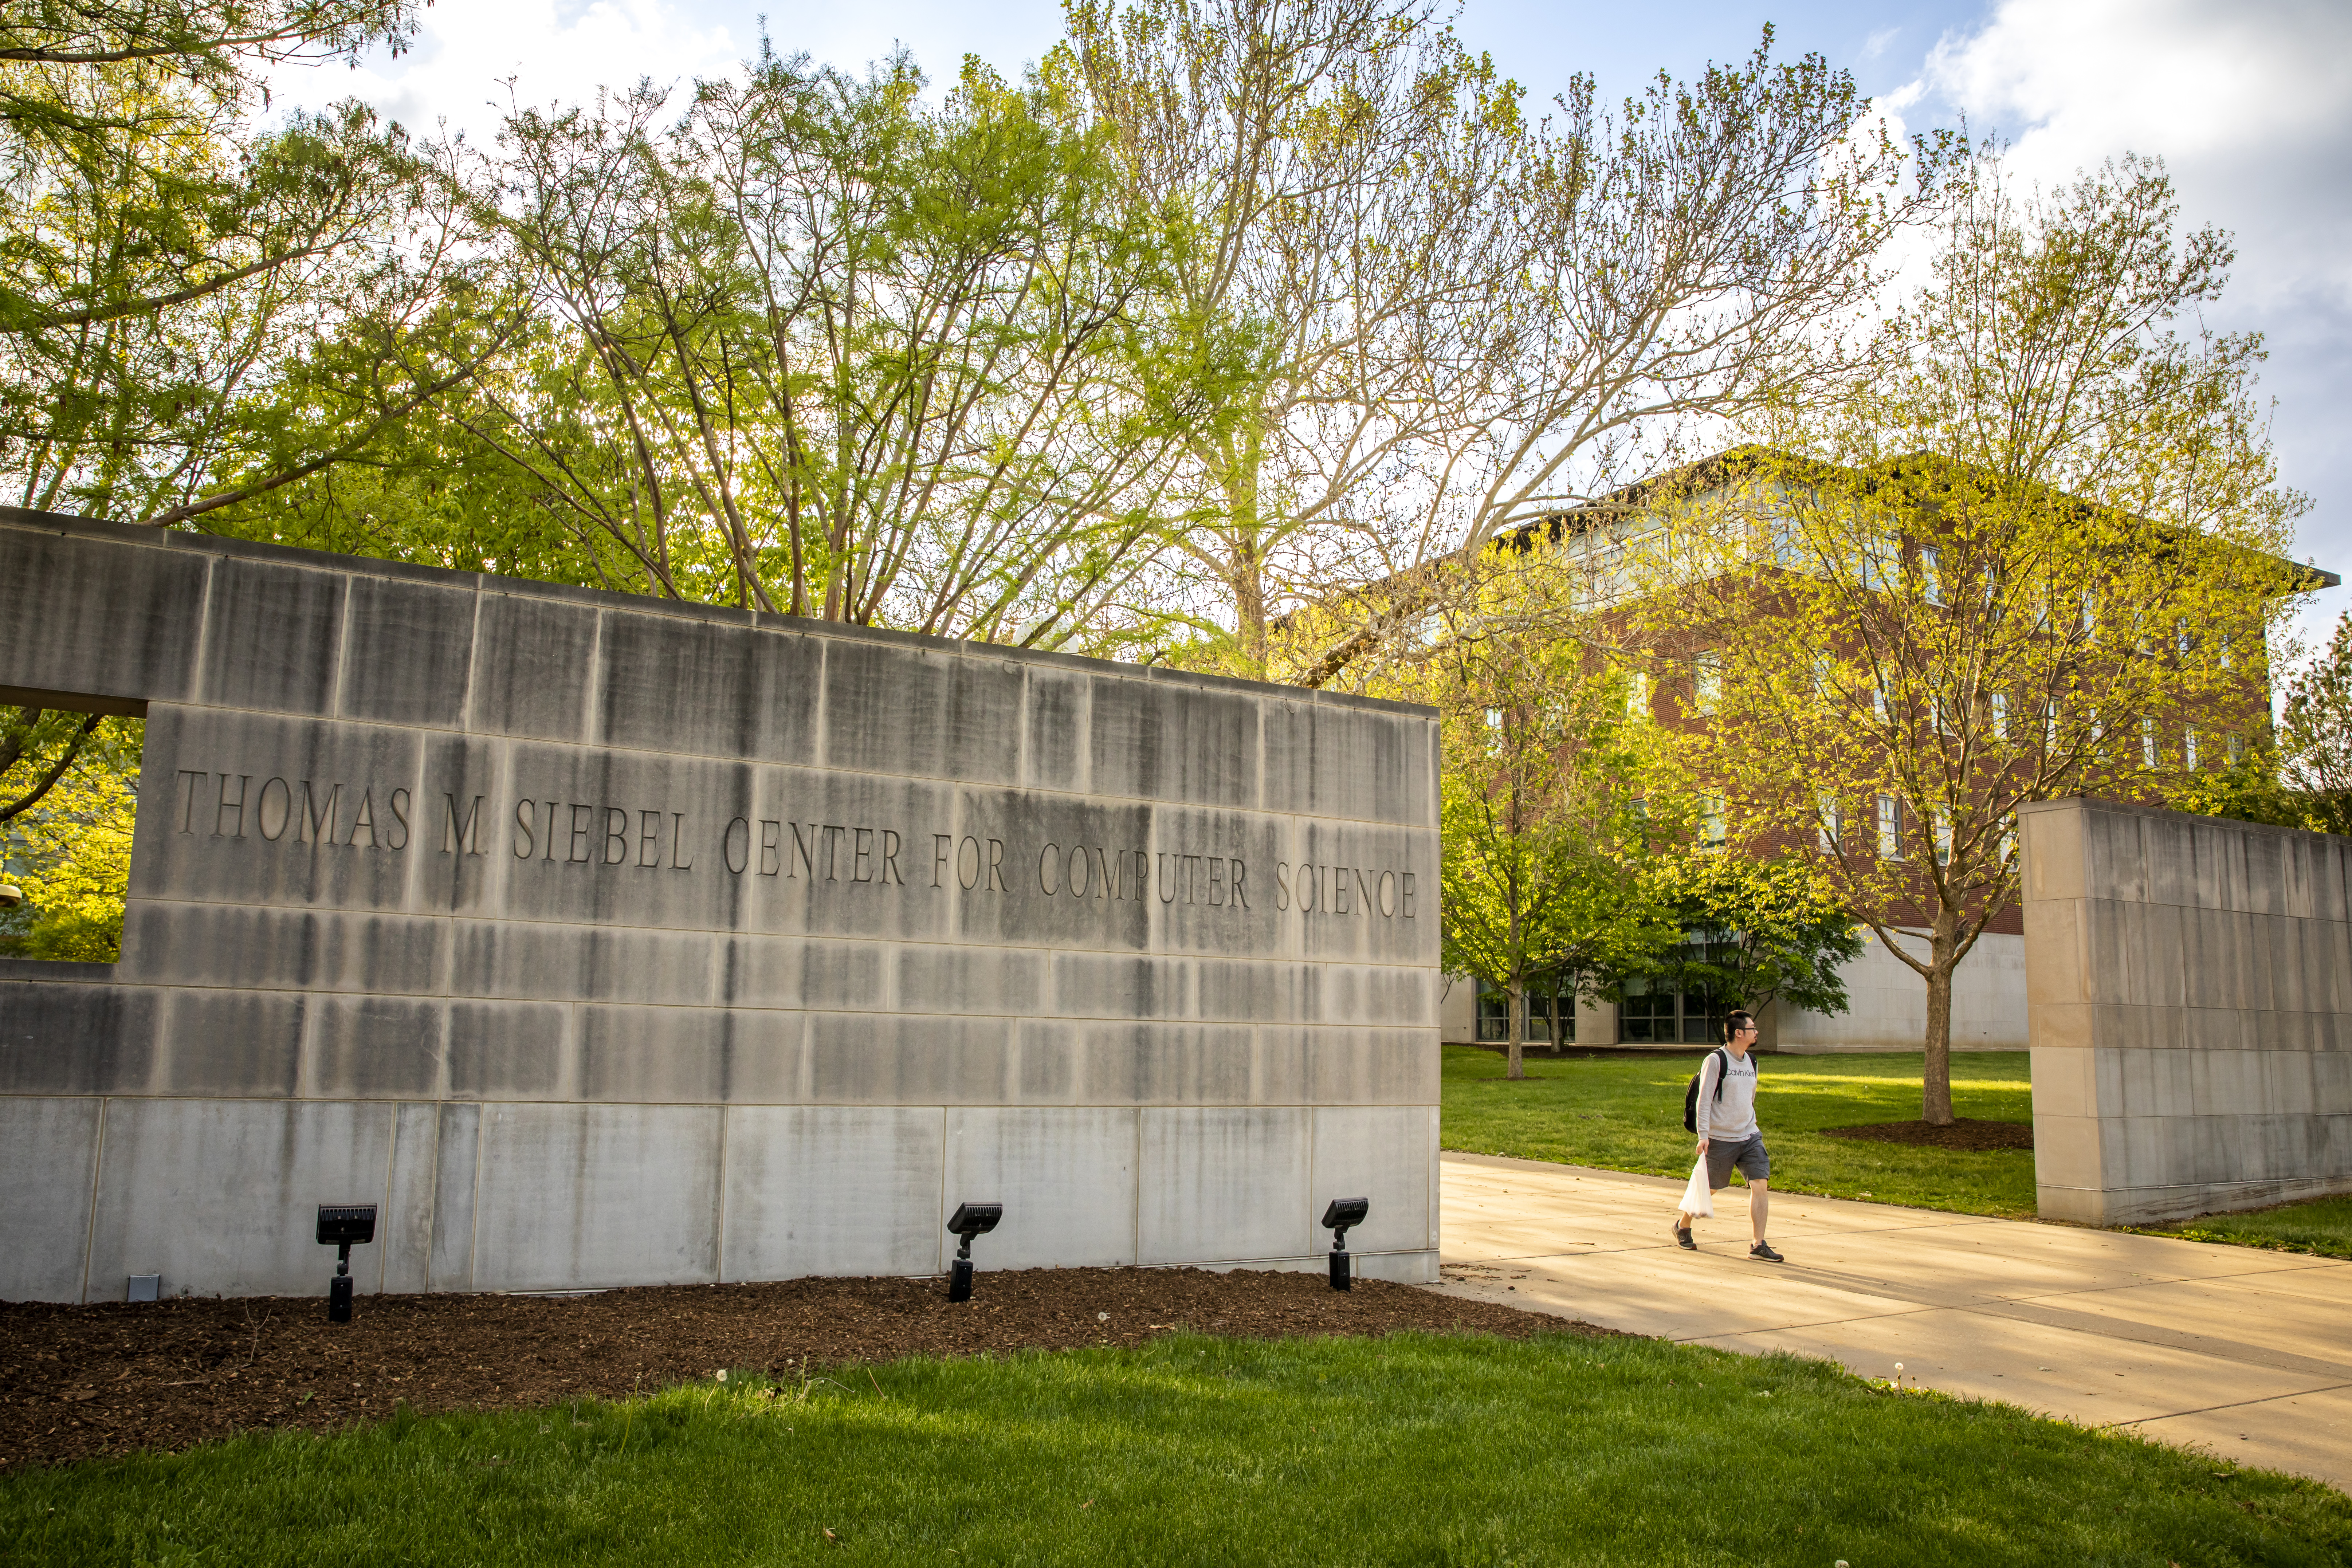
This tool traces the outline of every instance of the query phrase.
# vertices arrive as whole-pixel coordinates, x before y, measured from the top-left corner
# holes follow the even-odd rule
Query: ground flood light
[[[971,1258],[971,1240],[993,1229],[1003,1217],[1003,1206],[1001,1203],[960,1203],[948,1223],[948,1230],[961,1238],[958,1252],[951,1263],[949,1301],[961,1302],[971,1300],[974,1267]]]
[[[1333,1231],[1333,1245],[1329,1258],[1329,1283],[1334,1289],[1347,1290],[1351,1289],[1350,1263],[1345,1247],[1345,1234],[1348,1229],[1364,1222],[1369,1211],[1369,1199],[1359,1197],[1331,1200],[1320,1223]]]
[[[331,1282],[328,1318],[331,1323],[347,1323],[352,1321],[353,1289],[348,1268],[351,1247],[373,1243],[378,1209],[375,1205],[321,1205],[318,1209],[316,1239],[319,1244],[339,1247],[337,1271]]]

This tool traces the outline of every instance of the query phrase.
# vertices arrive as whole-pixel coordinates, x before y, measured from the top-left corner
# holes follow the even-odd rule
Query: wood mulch
[[[1937,1126],[1919,1120],[1817,1129],[1822,1136],[1969,1152],[2000,1150],[2033,1150],[2033,1130],[2030,1123],[1958,1118],[1951,1126]]]
[[[331,1429],[387,1417],[403,1403],[423,1413],[548,1405],[576,1397],[615,1397],[730,1369],[762,1371],[899,1358],[1141,1343],[1174,1328],[1239,1337],[1374,1335],[1402,1330],[1468,1331],[1521,1339],[1539,1331],[1606,1331],[1488,1303],[1370,1279],[1336,1293],[1319,1274],[1126,1268],[982,1272],[972,1301],[949,1304],[943,1279],[809,1279],[766,1284],[634,1288],[566,1298],[464,1293],[360,1297],[352,1324],[329,1325],[324,1298],[179,1299],[149,1305],[0,1303],[0,1470],[145,1449],[171,1449],[258,1428]]]

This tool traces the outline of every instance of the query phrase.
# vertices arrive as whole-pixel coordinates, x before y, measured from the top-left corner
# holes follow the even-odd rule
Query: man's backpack
[[[1684,1111],[1684,1124],[1686,1131],[1696,1133],[1698,1088],[1703,1075],[1703,1068],[1701,1073],[1693,1075],[1687,1084]],[[1718,1103],[1721,1098],[1724,1079],[1728,1074],[1728,1053],[1722,1047],[1717,1047],[1713,1054],[1722,1060],[1712,1099]]]

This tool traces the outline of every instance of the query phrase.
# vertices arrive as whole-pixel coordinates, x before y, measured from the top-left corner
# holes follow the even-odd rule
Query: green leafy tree
[[[404,137],[356,103],[257,130],[269,66],[291,59],[322,61],[408,37],[414,8],[400,0],[246,5],[239,0],[165,0],[154,5],[36,0],[0,20],[0,458],[21,505],[159,523],[184,522],[342,462],[471,368],[441,325],[444,289],[464,266],[445,184]],[[310,396],[272,397],[283,381],[308,375]],[[275,407],[299,416],[248,418]]]
[[[1643,872],[1651,896],[1670,911],[1684,938],[1634,971],[1651,980],[1761,1016],[1778,999],[1807,1011],[1832,1016],[1846,1011],[1849,1000],[1840,968],[1858,959],[1864,947],[1854,921],[1835,889],[1801,857],[1783,855],[1768,858],[1686,849],[1658,854]]]
[[[27,708],[0,710],[0,879],[21,889],[23,903],[0,912],[0,951],[38,959],[110,963],[120,954],[144,721],[140,720]]]
[[[1926,985],[1924,1118],[1948,1125],[1952,977],[1991,921],[2019,899],[2015,814],[2021,804],[2069,795],[2161,799],[2168,778],[2212,767],[2267,714],[2266,641],[2309,576],[2284,558],[2301,498],[2280,489],[2251,389],[2258,340],[2179,333],[2173,324],[2220,292],[2230,250],[2215,231],[2177,236],[2177,208],[2159,166],[2132,160],[2062,191],[2019,201],[1990,169],[1952,207],[1929,284],[1887,321],[1875,370],[1825,409],[1792,410],[1769,426],[1769,444],[1688,475],[1640,548],[1652,648],[1704,719],[1689,732],[1689,768],[1725,795],[1733,848],[1800,857]]]
[[[1443,967],[1450,973],[1476,975],[1508,994],[1507,1074],[1522,1079],[1528,994],[1537,982],[1594,995],[1602,978],[1636,967],[1678,937],[1669,908],[1650,897],[1633,871],[1644,827],[1638,787],[1647,758],[1639,728],[1627,722],[1623,683],[1591,658],[1545,608],[1558,602],[1546,559],[1506,563],[1488,579],[1475,614],[1454,612],[1444,641],[1424,665],[1423,692],[1440,709],[1444,757],[1441,775]]]
[[[2287,687],[2277,732],[2283,782],[2294,794],[2300,826],[2352,837],[2352,612],[2340,618],[2327,647],[2313,663],[2292,679]]]

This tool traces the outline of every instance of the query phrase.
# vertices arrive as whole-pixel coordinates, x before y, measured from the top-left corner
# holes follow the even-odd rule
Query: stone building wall
[[[2121,805],[2069,800],[2028,806],[2021,816],[2039,1208],[2043,1216],[2098,1224],[2139,1223],[2352,1190],[2352,843],[2339,837]]]
[[[147,731],[123,953],[115,966],[0,965],[0,1298],[120,1300],[128,1275],[160,1272],[166,1293],[317,1292],[331,1266],[309,1232],[318,1203],[379,1202],[383,1223],[353,1265],[367,1289],[527,1289],[941,1269],[944,1214],[966,1198],[1007,1204],[982,1267],[1181,1262],[1314,1268],[1328,1197],[1369,1194],[1372,1217],[1349,1241],[1367,1272],[1433,1279],[1437,1226],[1436,734],[1427,710],[1066,658],[32,514],[0,512],[0,700],[145,707]]]

